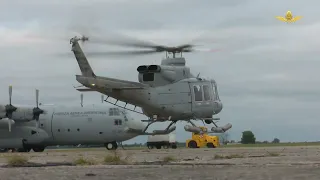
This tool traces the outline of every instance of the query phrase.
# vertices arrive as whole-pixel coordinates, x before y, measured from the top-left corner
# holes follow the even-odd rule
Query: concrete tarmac
[[[292,180],[297,179],[320,180],[320,174],[319,168],[320,160],[320,146],[307,147],[286,147],[246,148],[188,149],[183,148],[179,149],[163,149],[159,150],[155,149],[149,150],[147,148],[139,150],[117,150],[117,155],[125,161],[124,165],[105,165],[104,158],[109,155],[114,157],[114,153],[103,148],[99,149],[55,150],[47,150],[42,153],[4,153],[0,154],[0,164],[6,165],[8,157],[17,154],[28,157],[30,162],[42,164],[51,163],[57,163],[57,166],[29,167],[4,167],[0,168],[0,180],[17,180],[24,179],[41,180],[78,179],[88,179],[93,180],[104,179],[139,180],[150,179],[155,180],[176,179],[191,180],[195,179],[208,180],[268,180],[272,179],[277,180]],[[72,163],[81,157],[94,161],[96,165],[78,166],[73,166],[67,164]]]

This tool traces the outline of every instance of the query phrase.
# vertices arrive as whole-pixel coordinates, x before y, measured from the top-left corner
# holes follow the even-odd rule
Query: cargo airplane
[[[108,150],[114,150],[118,147],[117,143],[131,139],[139,135],[146,126],[142,121],[133,119],[125,110],[112,106],[101,106],[69,107],[46,105],[42,105],[38,106],[38,101],[39,91],[36,89],[36,107],[16,107],[11,104],[12,88],[10,85],[9,90],[9,99],[10,103],[5,106],[0,104],[0,149],[4,152],[10,149],[18,150],[20,152],[28,152],[32,150],[36,152],[42,152],[47,146],[62,145],[73,145],[84,144],[88,145],[97,144],[104,144]]]

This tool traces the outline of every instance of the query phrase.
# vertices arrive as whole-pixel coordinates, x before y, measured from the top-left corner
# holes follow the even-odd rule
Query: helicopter
[[[209,133],[224,133],[233,126],[229,123],[224,126],[220,127],[215,123],[221,118],[212,118],[223,110],[223,106],[218,93],[217,82],[213,79],[208,79],[193,75],[190,71],[190,67],[185,66],[186,61],[182,54],[184,52],[194,52],[193,45],[187,44],[174,47],[163,46],[145,42],[129,43],[118,44],[121,45],[152,49],[146,50],[120,52],[126,54],[139,55],[165,52],[166,56],[161,62],[161,64],[139,65],[137,68],[139,82],[135,82],[108,77],[98,76],[95,74],[88,61],[86,55],[109,55],[112,52],[89,52],[85,54],[78,42],[92,41],[88,37],[84,36],[75,36],[70,39],[71,49],[82,73],[81,75],[76,75],[76,80],[82,85],[77,87],[77,90],[81,92],[96,91],[108,96],[104,101],[134,112],[148,116],[148,120],[141,120],[148,123],[140,135],[169,134],[176,129],[175,124],[179,121],[188,121],[191,125],[184,125],[185,131],[197,133],[204,133],[202,129],[194,124],[191,120],[200,120],[204,123],[209,124],[214,124]],[[148,127],[156,122],[165,122],[166,120],[171,122],[165,130],[155,130],[151,133],[147,132]],[[135,106],[133,110],[127,108],[128,103]],[[117,105],[118,101],[126,102],[124,106]],[[107,100],[110,97],[116,99],[116,103]],[[142,113],[136,111],[136,107],[142,108]]]

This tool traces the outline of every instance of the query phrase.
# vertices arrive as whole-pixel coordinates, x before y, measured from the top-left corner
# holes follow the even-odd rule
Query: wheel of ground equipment
[[[148,149],[153,149],[154,147],[150,145],[149,144]]]
[[[178,148],[177,147],[176,143],[175,145],[174,143],[171,148],[174,149]]]
[[[166,149],[170,148],[170,146],[168,145],[164,145],[163,148]]]
[[[45,148],[46,147],[42,147],[38,146],[40,147],[34,147],[32,148],[34,152],[43,152]]]
[[[161,146],[159,145],[156,146],[157,149],[161,149]]]
[[[210,148],[215,148],[214,144],[212,143],[207,143],[207,147]]]
[[[188,147],[191,148],[197,148],[197,144],[196,141],[192,140],[188,143]]]

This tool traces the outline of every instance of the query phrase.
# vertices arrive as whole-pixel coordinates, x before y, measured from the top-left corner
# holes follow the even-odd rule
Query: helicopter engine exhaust
[[[221,127],[212,127],[211,130],[212,132],[217,133],[221,133],[225,132],[233,127],[232,126],[230,123],[226,124],[225,126]]]
[[[137,70],[139,73],[143,73],[147,71],[148,70],[148,66],[144,65],[142,65],[138,67]]]
[[[185,131],[191,132],[194,133],[200,133],[202,131],[201,128],[189,125],[185,125],[184,127]]]
[[[161,67],[158,65],[152,65],[148,66],[148,71],[151,72],[160,72],[161,71]]]

